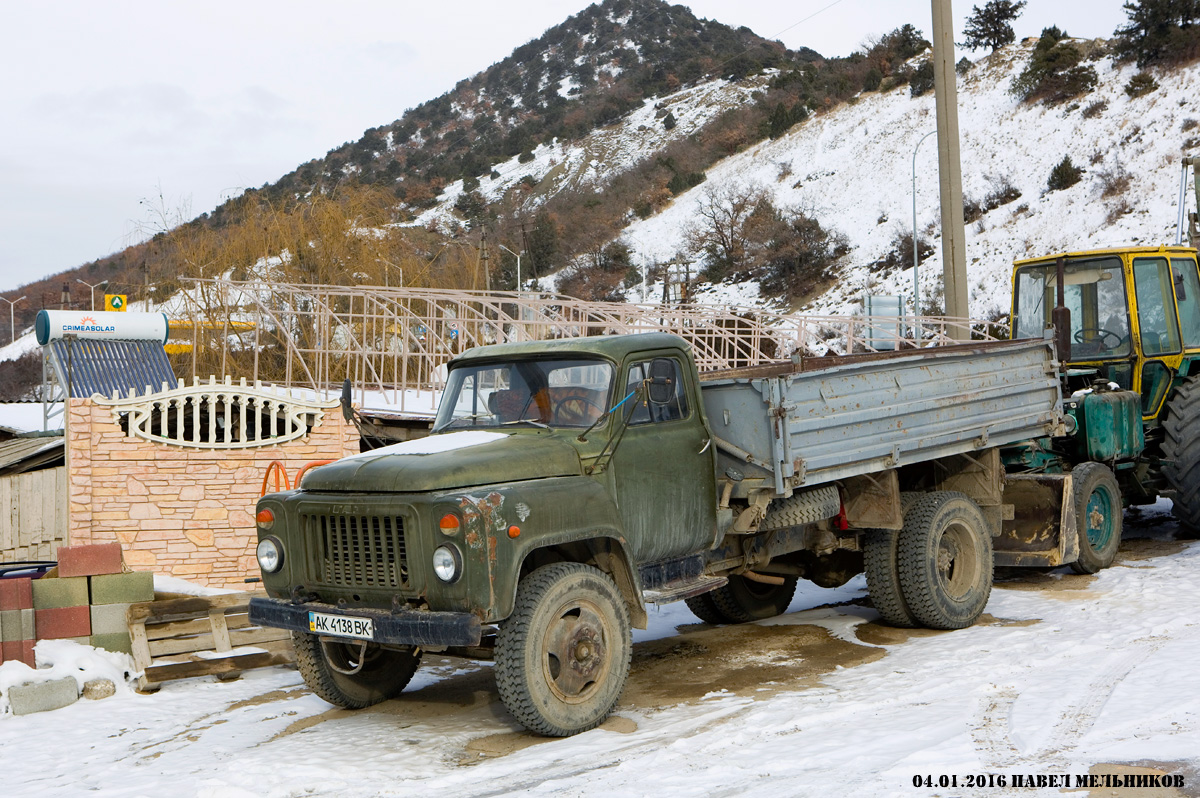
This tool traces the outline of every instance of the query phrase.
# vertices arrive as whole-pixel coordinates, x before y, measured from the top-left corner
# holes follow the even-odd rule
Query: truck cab
[[[717,542],[715,460],[694,361],[684,340],[668,334],[646,334],[493,345],[472,350],[450,361],[445,391],[430,436],[358,454],[312,470],[297,490],[267,495],[258,504],[260,566],[269,599],[256,600],[250,612],[259,623],[290,628],[305,681],[325,699],[344,707],[361,707],[399,693],[411,677],[422,651],[496,651],[498,684],[506,704],[527,727],[551,735],[574,733],[602,722],[620,694],[632,646],[629,628],[647,623],[638,568],[707,549]],[[510,618],[498,635],[493,625]]]

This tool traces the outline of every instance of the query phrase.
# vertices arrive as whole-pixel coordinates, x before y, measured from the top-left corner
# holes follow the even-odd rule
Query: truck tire
[[[713,606],[725,617],[725,623],[742,623],[774,617],[786,611],[795,593],[798,576],[782,576],[783,584],[772,585],[754,581],[736,574],[729,576],[727,584],[705,595],[712,597]]]
[[[712,625],[719,625],[734,622],[723,614],[714,601],[711,592],[687,598],[685,602],[690,611],[699,619]]]
[[[864,569],[871,601],[885,623],[899,628],[912,628],[918,625],[903,596],[900,584],[899,569],[899,530],[889,529],[869,529],[864,532]],[[923,494],[916,492],[905,492],[900,494],[901,511],[903,515]]]
[[[628,610],[612,578],[596,568],[578,563],[556,563],[536,569],[519,582],[513,614],[499,626],[495,650],[495,677],[500,698],[511,714],[528,730],[547,736],[565,737],[594,728],[608,717],[621,695],[630,666],[632,644]]]
[[[1088,462],[1076,466],[1072,471],[1073,494],[1078,532],[1079,559],[1069,565],[1078,574],[1093,574],[1110,566],[1116,555],[1121,541],[1123,508],[1120,489],[1116,477],[1108,467],[1100,463]]]
[[[772,501],[759,527],[763,531],[795,527],[818,522],[825,519],[838,516],[842,507],[840,495],[837,486],[829,485],[809,490],[795,493],[789,498]]]
[[[910,505],[898,540],[899,574],[902,594],[915,620],[925,627],[936,629],[956,629],[971,625],[981,614],[990,596],[993,576],[993,550],[986,520],[981,510],[969,497],[959,492],[942,491],[927,493]]]
[[[1163,425],[1165,436],[1161,447],[1164,459],[1163,474],[1174,494],[1172,498],[1174,515],[1178,519],[1183,533],[1192,538],[1200,537],[1200,377],[1188,377],[1169,400]]]
[[[327,702],[346,709],[360,709],[393,698],[401,693],[411,680],[418,667],[421,655],[420,650],[396,651],[381,648],[377,644],[367,643],[365,650],[356,642],[322,642],[316,635],[300,632],[292,632],[292,640],[296,655],[298,669],[310,689]],[[364,658],[361,669],[351,674],[342,671],[354,670],[360,656]]]

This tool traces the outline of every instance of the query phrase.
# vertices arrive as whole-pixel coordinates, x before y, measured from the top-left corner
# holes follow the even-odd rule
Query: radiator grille
[[[403,518],[399,516],[343,515],[310,514],[301,516],[303,525],[318,557],[318,579],[325,584],[340,586],[386,587],[397,588],[408,581]]]

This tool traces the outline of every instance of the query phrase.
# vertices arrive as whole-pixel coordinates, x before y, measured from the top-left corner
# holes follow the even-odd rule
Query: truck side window
[[[664,405],[649,404],[643,395],[633,411],[629,423],[634,425],[677,420],[687,417],[689,411],[685,386],[680,378],[681,368],[676,360],[670,359],[674,371],[671,376],[676,387],[675,394],[671,401]],[[639,385],[646,377],[649,371],[650,359],[630,365],[626,386],[630,391]]]
[[[1140,327],[1144,354],[1148,356],[1179,352],[1181,348],[1179,329],[1172,290],[1173,278],[1166,258],[1139,258],[1134,260],[1133,269]]]

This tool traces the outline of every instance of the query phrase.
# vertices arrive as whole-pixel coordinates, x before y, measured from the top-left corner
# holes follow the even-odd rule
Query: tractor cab
[[[1059,333],[1060,351],[1071,391],[1088,387],[1101,378],[1140,395],[1143,420],[1151,423],[1159,418],[1174,381],[1200,370],[1192,361],[1200,361],[1200,281],[1196,249],[1178,246],[1099,250],[1058,254],[1014,263],[1012,338],[1040,337],[1053,323],[1056,305],[1067,308],[1069,320],[1058,310],[1064,327],[1069,326],[1069,333]]]

